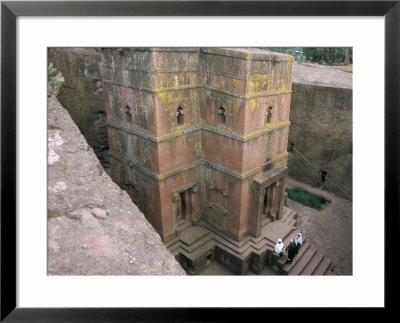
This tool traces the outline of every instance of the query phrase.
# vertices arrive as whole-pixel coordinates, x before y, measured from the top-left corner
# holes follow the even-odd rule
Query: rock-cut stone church
[[[294,212],[284,206],[287,169],[287,145],[290,121],[289,116],[292,85],[292,68],[293,60],[292,56],[256,49],[226,48],[103,48],[103,72],[112,179],[126,190],[162,238],[189,272],[195,273],[212,259],[222,262],[235,273],[244,273],[250,268],[257,272],[262,268],[276,239],[285,234],[282,228],[273,228],[271,224]]]

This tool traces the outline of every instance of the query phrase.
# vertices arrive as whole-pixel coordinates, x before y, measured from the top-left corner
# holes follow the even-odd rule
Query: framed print
[[[355,307],[392,309],[393,303],[388,290],[398,279],[388,271],[395,267],[389,263],[398,229],[398,153],[400,25],[400,1],[71,1],[3,1],[1,5],[1,188],[1,320],[6,322],[33,321],[75,322],[86,321],[235,321],[239,311],[249,315],[267,315],[267,309],[303,308],[338,308]],[[354,223],[353,274],[348,277],[331,277],[308,279],[245,277],[185,277],[77,276],[47,275],[46,256],[47,204],[43,202],[47,193],[47,163],[43,166],[43,154],[47,159],[47,92],[46,71],[48,48],[71,47],[115,48],[109,55],[110,62],[122,55],[121,47],[175,47],[333,47],[337,46],[353,48],[354,58],[354,139],[354,161],[353,176],[357,181],[353,193],[357,215]],[[182,220],[191,197],[200,189],[195,182],[167,192],[170,202],[180,206],[177,212]],[[232,116],[226,108],[228,99],[209,95],[206,103],[219,109],[213,120],[222,124],[231,122]],[[191,100],[177,100],[170,117],[178,126],[196,118],[185,110]],[[124,122],[137,116],[130,112],[137,106],[143,106],[146,96],[135,95],[135,102],[121,99]],[[207,186],[210,192],[224,198],[232,193],[216,184]],[[265,118],[267,125],[274,119],[272,98]],[[134,195],[138,188],[136,178],[130,178],[126,184]],[[271,183],[260,180],[257,184],[265,193]],[[151,137],[148,132],[139,135],[157,141],[160,137]],[[299,293],[304,296],[294,302],[291,298]],[[104,217],[100,210],[94,210],[99,218]],[[276,173],[278,183],[285,175]],[[121,125],[115,124],[114,129],[121,129]]]

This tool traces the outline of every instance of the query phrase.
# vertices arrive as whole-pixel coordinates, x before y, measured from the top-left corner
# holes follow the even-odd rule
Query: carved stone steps
[[[173,247],[168,249],[175,255],[173,256],[177,256],[179,253],[184,252],[188,254],[194,253],[197,249],[202,248],[202,246],[206,244],[210,241],[212,241],[215,246],[215,242],[211,235],[207,235],[196,242],[195,244],[188,246],[183,243],[176,243]]]
[[[323,255],[317,251],[314,255],[311,260],[301,273],[301,275],[312,275],[312,274],[323,259],[324,257],[324,255]]]
[[[324,257],[324,258],[320,263],[312,274],[313,275],[326,275],[329,270],[331,265],[331,261],[328,258]]]
[[[323,275],[328,272],[331,262],[321,254],[303,236],[303,243],[292,263],[286,263],[286,255],[278,256],[273,250],[277,239],[281,237],[287,250],[291,239],[295,238],[300,230],[294,226],[297,218],[297,213],[285,207],[281,220],[263,219],[263,225],[260,236],[256,237],[249,235],[239,241],[204,221],[200,221],[196,226],[190,226],[181,231],[179,235],[166,243],[167,247],[181,263],[190,274],[196,274],[205,268],[214,260],[224,265],[234,274],[245,274],[250,270],[256,273],[260,273],[266,264],[279,274],[286,275]]]
[[[293,266],[288,274],[291,275],[300,275],[303,271],[309,264],[311,260],[315,254],[316,253],[316,249],[312,247],[310,247],[303,255],[296,264],[297,265]]]
[[[298,263],[302,256],[310,247],[310,243],[306,240],[300,248],[297,255],[294,258],[291,263],[286,263],[286,261],[287,257],[281,256],[277,263],[278,268],[280,269],[280,273],[284,275],[287,275],[294,266]]]

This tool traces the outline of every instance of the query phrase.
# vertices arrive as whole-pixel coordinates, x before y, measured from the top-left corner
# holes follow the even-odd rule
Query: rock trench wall
[[[65,81],[57,97],[62,105],[69,113],[88,143],[93,149],[97,157],[103,165],[107,166],[109,162],[108,155],[108,139],[106,122],[105,99],[103,88],[103,82],[101,56],[101,52],[95,48],[48,48],[48,63],[52,62],[55,68],[63,74]]]
[[[289,145],[294,145],[294,149],[289,149],[288,167],[289,171],[289,176],[297,180],[333,193],[344,198],[351,199],[352,195],[352,89],[308,84],[293,83],[293,89],[291,107],[291,124],[289,132]],[[320,171],[327,172],[324,179]]]

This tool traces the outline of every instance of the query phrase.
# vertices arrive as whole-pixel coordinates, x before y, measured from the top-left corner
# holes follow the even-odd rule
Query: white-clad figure
[[[274,248],[274,251],[279,254],[281,254],[284,250],[285,252],[284,242],[283,244],[282,239],[278,239],[276,244]]]
[[[301,246],[303,242],[302,238],[302,234],[299,232],[295,239],[295,244],[296,242],[297,247],[300,247]]]

